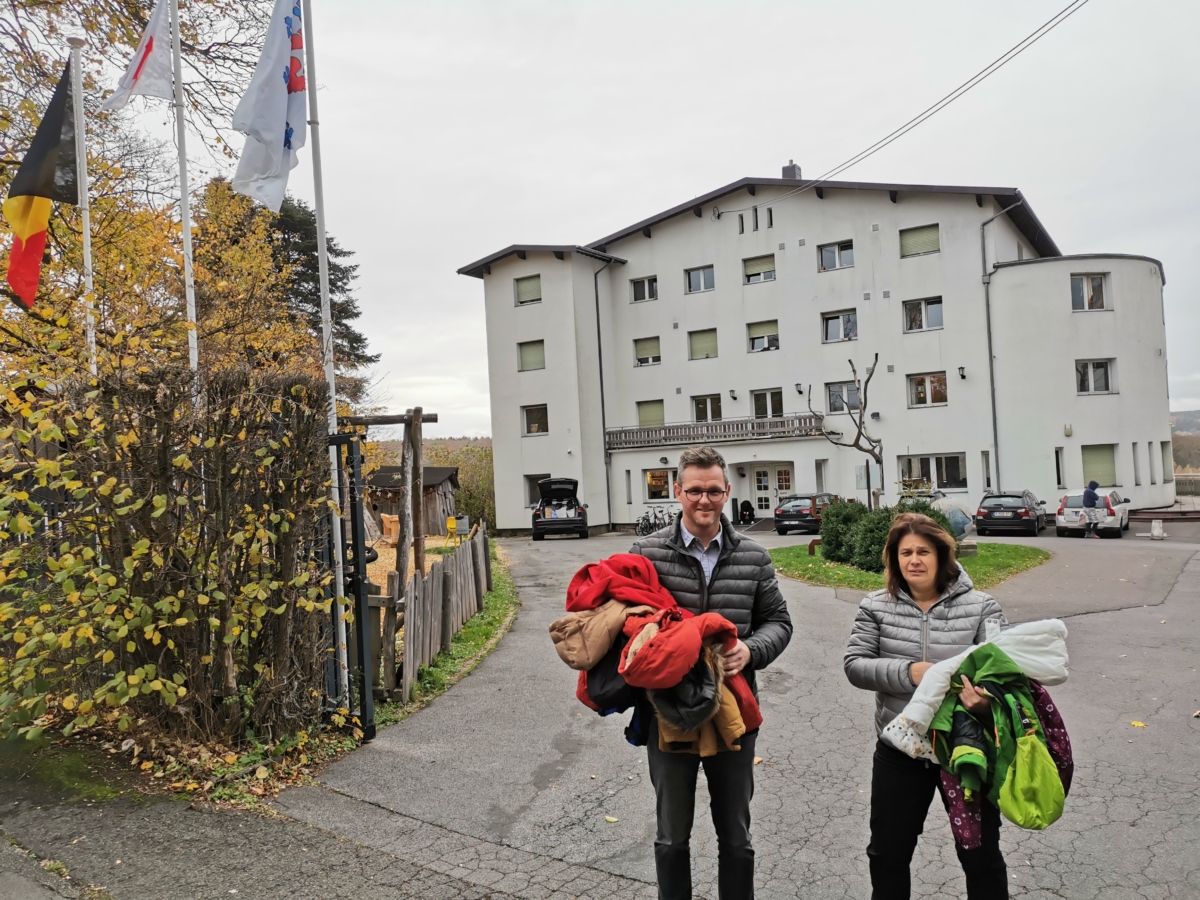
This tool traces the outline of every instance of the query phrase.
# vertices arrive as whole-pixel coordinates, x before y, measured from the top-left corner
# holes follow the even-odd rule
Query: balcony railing
[[[661,426],[616,428],[607,430],[607,448],[611,451],[652,447],[819,437],[822,432],[820,415],[789,415],[769,418],[728,418],[716,421],[666,424]]]

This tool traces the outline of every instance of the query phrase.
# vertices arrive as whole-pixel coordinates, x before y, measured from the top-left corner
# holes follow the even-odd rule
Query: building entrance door
[[[792,465],[777,466],[771,465],[764,465],[753,469],[755,501],[756,510],[760,512],[773,510],[780,497],[786,496],[792,492]]]

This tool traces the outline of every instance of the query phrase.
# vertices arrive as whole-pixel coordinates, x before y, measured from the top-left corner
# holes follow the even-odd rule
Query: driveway
[[[288,790],[276,802],[280,812],[457,879],[521,897],[654,897],[654,814],[643,752],[622,740],[625,716],[601,719],[573,699],[574,674],[557,659],[545,629],[562,612],[564,586],[581,563],[629,548],[629,536],[607,536],[590,540],[502,541],[523,605],[512,632],[474,673],[418,715],[383,731],[375,741],[328,769],[319,787]],[[1053,692],[1075,741],[1077,776],[1064,818],[1042,834],[1008,826],[1003,831],[1014,896],[1044,898],[1200,896],[1200,780],[1199,680],[1194,650],[1200,627],[1200,560],[1188,563],[1196,545],[1126,541],[1075,541],[1042,536],[1037,543],[1057,553],[1053,560],[995,590],[1014,619],[1069,614],[1072,679]],[[759,677],[764,715],[753,813],[759,897],[850,898],[869,894],[865,857],[870,767],[872,698],[847,684],[840,663],[855,606],[828,590],[784,579],[782,585],[797,631],[785,655]],[[947,824],[935,803],[914,864],[914,891],[923,896],[961,896],[964,889]],[[697,896],[715,897],[715,845],[702,796],[692,843]],[[771,545],[788,539],[765,535]]]

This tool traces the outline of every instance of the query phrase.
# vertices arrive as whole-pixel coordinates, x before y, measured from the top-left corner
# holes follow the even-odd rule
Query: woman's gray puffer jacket
[[[940,662],[984,641],[987,621],[994,620],[1005,626],[1007,622],[997,601],[988,594],[975,590],[972,580],[960,566],[958,578],[925,614],[905,592],[895,598],[885,590],[873,592],[862,600],[854,622],[844,661],[845,673],[854,686],[876,692],[875,724],[877,733],[903,711],[916,688],[908,672],[910,663],[918,661]]]

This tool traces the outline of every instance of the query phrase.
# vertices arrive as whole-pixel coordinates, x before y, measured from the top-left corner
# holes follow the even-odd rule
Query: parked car
[[[814,533],[819,533],[821,513],[828,504],[839,499],[837,495],[825,492],[802,495],[793,495],[782,498],[774,511],[774,525],[777,533],[783,535],[792,530],[799,530]]]
[[[577,497],[578,480],[568,478],[548,478],[538,481],[540,499],[532,514],[532,540],[541,542],[547,534],[575,534],[584,539],[589,537],[587,519],[587,504],[580,504]]]
[[[1030,490],[986,494],[981,500],[974,519],[977,534],[982,537],[990,533],[1014,530],[1036,537],[1046,525],[1046,501],[1039,501]]]
[[[1098,532],[1119,538],[1123,536],[1123,532],[1129,528],[1131,507],[1129,499],[1121,496],[1116,490],[1106,493],[1097,492],[1103,502],[1102,515],[1097,527]],[[1061,537],[1073,533],[1084,534],[1088,520],[1083,515],[1083,489],[1075,489],[1067,492],[1060,502],[1056,518],[1056,534]]]

